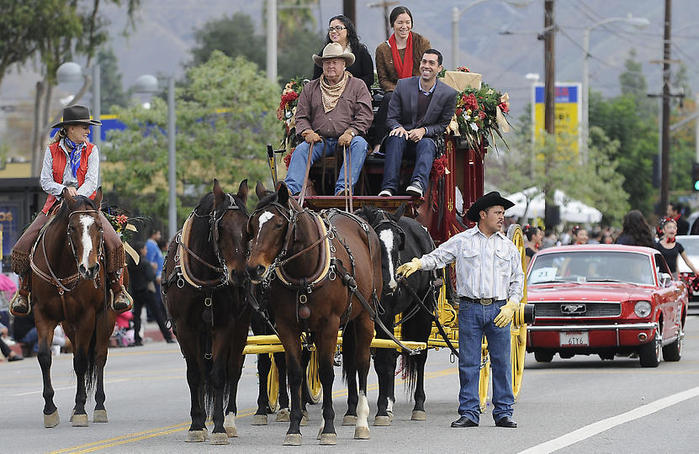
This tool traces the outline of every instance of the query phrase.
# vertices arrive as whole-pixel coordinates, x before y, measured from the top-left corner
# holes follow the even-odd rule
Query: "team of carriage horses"
[[[341,424],[355,426],[354,438],[370,438],[367,384],[371,356],[378,378],[379,391],[374,426],[391,425],[397,357],[402,354],[405,380],[415,399],[411,420],[425,420],[424,370],[428,347],[458,348],[455,307],[446,301],[444,275],[431,272],[418,272],[405,279],[395,277],[395,269],[402,263],[431,251],[435,246],[427,230],[400,207],[390,212],[366,205],[353,212],[334,208],[316,211],[300,205],[281,182],[271,191],[258,182],[255,190],[259,202],[254,212],[247,211],[248,180],[241,181],[237,193],[226,193],[215,179],[212,191],[203,197],[169,245],[162,276],[162,294],[186,364],[186,376],[191,396],[191,423],[185,441],[229,444],[228,438],[236,436],[236,395],[245,355],[258,353],[259,393],[253,424],[266,424],[268,415],[276,411],[276,421],[290,421],[284,445],[301,445],[301,426],[307,422],[306,404],[322,402],[321,428],[317,436],[321,444],[336,444],[336,436],[332,389],[339,352],[348,391],[347,408]],[[95,199],[68,197],[44,233],[44,246],[33,248],[32,269],[58,270],[57,282],[67,283],[76,275],[70,288],[60,288],[47,279],[34,280],[32,296],[40,346],[47,341],[59,321],[73,342],[77,392],[70,423],[75,426],[89,425],[85,407],[88,394],[94,387],[95,408],[92,422],[107,422],[103,374],[115,313],[107,308],[110,295],[105,286],[104,266],[91,280],[69,272],[88,245],[71,237],[80,227],[80,217],[93,216],[97,225],[102,195],[99,189]],[[51,356],[41,348],[38,357],[44,379],[44,426],[53,427],[60,423],[50,376]],[[527,329],[520,316],[512,326],[513,391],[520,392]],[[487,347],[484,343],[480,398],[485,405],[488,385]],[[104,258],[99,228],[91,236],[94,252],[89,259],[98,262]],[[515,228],[508,234],[522,250],[521,230]],[[209,417],[214,424],[210,436],[205,425]],[[256,336],[248,336],[251,325]]]

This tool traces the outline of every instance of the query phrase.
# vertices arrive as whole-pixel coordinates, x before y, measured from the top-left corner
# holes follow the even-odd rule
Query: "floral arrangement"
[[[124,211],[117,208],[106,208],[101,211],[123,241],[121,242],[126,242],[130,239],[132,232],[137,230],[131,222],[132,220]]]
[[[480,89],[468,88],[458,95],[455,113],[459,128],[459,133],[471,148],[477,149],[483,141],[496,134],[504,141],[502,130],[508,123],[504,116],[509,113],[509,97],[483,83]]]
[[[436,181],[448,172],[447,165],[447,156],[448,155],[444,154],[433,161],[430,175],[432,179]]]
[[[459,66],[458,68],[457,66],[457,71],[462,72],[470,72],[470,70],[465,66]]]
[[[295,114],[299,96],[307,80],[300,78],[296,78],[291,80],[285,85],[280,98],[280,104],[277,110],[277,117],[283,124],[283,144],[288,150],[292,146],[295,139]]]

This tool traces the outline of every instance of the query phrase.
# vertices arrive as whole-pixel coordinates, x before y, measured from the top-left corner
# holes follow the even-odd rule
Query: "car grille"
[[[536,317],[611,317],[621,315],[621,304],[617,302],[591,302],[586,301],[582,302],[545,302],[535,303],[536,309]],[[584,305],[584,309],[579,307]]]

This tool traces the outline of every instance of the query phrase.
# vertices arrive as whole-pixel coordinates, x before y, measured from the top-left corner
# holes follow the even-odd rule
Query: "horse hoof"
[[[300,423],[300,426],[308,426],[309,416],[307,411],[303,411],[302,416]]]
[[[287,434],[284,441],[283,445],[286,446],[301,446],[302,439],[302,435],[300,434]]]
[[[229,443],[228,436],[226,432],[221,432],[223,433],[212,433],[209,444],[213,445],[228,445]]]
[[[322,433],[320,437],[320,445],[336,445],[337,443],[337,435],[334,433]]]
[[[237,428],[233,426],[234,427],[228,426],[224,426],[225,432],[226,430],[226,435],[230,438],[234,438],[238,437]]]
[[[394,417],[394,415],[392,411],[388,410],[387,413],[390,421],[392,422],[392,421]]]
[[[283,408],[278,411],[276,415],[275,420],[277,422],[289,422],[290,420],[290,412],[288,408]]]
[[[192,430],[188,431],[187,436],[186,434],[185,442],[203,442],[207,440],[207,432],[206,428],[201,430]]]
[[[88,422],[88,418],[87,414],[74,414],[71,418],[71,423],[73,427],[86,427],[89,425]]]
[[[355,426],[357,421],[357,416],[355,415],[345,415],[343,418],[342,425],[345,426]]]
[[[368,427],[364,427],[358,426],[355,429],[354,438],[357,439],[370,439],[370,432]]]
[[[374,422],[374,426],[390,426],[391,424],[391,418],[388,416],[376,416]]]
[[[414,410],[412,413],[411,420],[416,421],[426,421],[426,412],[424,411],[418,410]]]
[[[254,414],[253,419],[251,424],[254,425],[267,425],[268,423],[267,415],[265,414]]]
[[[230,413],[225,416],[224,424],[224,428],[228,437],[231,438],[238,436],[237,431],[235,416],[235,414]]]
[[[93,414],[93,422],[96,423],[106,423],[108,422],[108,418],[106,410],[95,410]]]
[[[48,415],[44,414],[44,424],[45,428],[52,428],[58,425],[60,421],[60,420],[57,408],[54,412]]]

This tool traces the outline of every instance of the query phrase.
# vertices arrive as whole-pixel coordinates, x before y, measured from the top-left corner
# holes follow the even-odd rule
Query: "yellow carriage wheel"
[[[511,326],[511,356],[512,378],[512,389],[516,400],[521,389],[526,351],[527,328],[523,321],[523,308],[527,301],[527,296],[526,275],[523,287],[523,296],[521,301],[519,310],[515,313],[515,317]],[[507,235],[513,242],[520,253],[522,269],[526,271],[526,247],[524,243],[524,238],[522,230],[518,224],[514,224],[509,227]]]
[[[482,342],[481,358],[480,369],[479,387],[480,409],[481,413],[484,413],[486,409],[489,386],[490,374],[490,361],[487,346],[487,341],[484,335]]]
[[[311,353],[311,357],[306,370],[307,387],[311,402],[311,403],[316,404],[320,402],[322,398],[322,392],[323,394],[322,385],[319,377],[318,354],[315,348]]]
[[[273,413],[279,411],[279,382],[278,369],[274,358],[274,354],[271,353],[269,354],[271,362],[270,369],[267,378],[267,382],[268,404]]]

